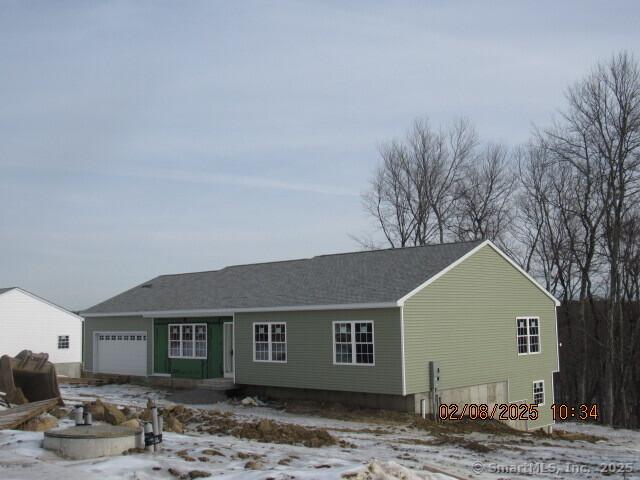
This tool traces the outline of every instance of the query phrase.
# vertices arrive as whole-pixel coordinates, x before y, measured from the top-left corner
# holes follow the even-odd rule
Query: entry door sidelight
[[[229,322],[223,323],[223,328],[224,368],[224,377],[233,377],[234,372],[233,359],[233,323]]]

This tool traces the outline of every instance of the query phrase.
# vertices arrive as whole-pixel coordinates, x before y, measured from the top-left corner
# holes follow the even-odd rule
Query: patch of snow
[[[472,440],[490,448],[488,452],[475,452],[454,441],[435,445],[428,443],[434,439],[428,432],[400,424],[373,423],[338,420],[285,412],[269,406],[253,407],[227,401],[201,407],[230,413],[240,420],[272,419],[278,422],[325,428],[333,435],[351,446],[334,446],[314,449],[298,445],[262,443],[230,436],[193,433],[181,434],[165,432],[162,450],[157,453],[146,453],[79,461],[66,460],[40,448],[43,433],[0,430],[0,478],[15,480],[42,478],[63,478],[67,480],[107,480],[124,478],[133,480],[170,479],[169,467],[185,474],[195,469],[212,473],[212,478],[230,480],[286,479],[309,480],[341,479],[344,474],[362,479],[444,480],[457,477],[491,479],[530,479],[530,474],[494,473],[488,469],[493,465],[555,464],[561,468],[578,465],[588,468],[588,472],[541,472],[533,477],[545,479],[591,479],[602,478],[598,468],[601,463],[633,464],[633,471],[625,477],[640,479],[640,431],[615,429],[586,423],[563,423],[556,426],[560,429],[605,437],[606,441],[594,443],[562,440],[532,435],[500,435],[477,433],[456,437],[466,441]],[[168,392],[152,388],[132,385],[72,386],[61,386],[64,399],[70,401],[87,401],[96,398],[119,405],[144,407],[148,398],[153,398],[163,407]],[[177,453],[183,450],[197,461],[190,462]],[[480,474],[471,470],[478,462],[484,467]],[[60,421],[60,427],[72,425],[70,418]],[[222,455],[206,455],[207,448],[218,451]]]

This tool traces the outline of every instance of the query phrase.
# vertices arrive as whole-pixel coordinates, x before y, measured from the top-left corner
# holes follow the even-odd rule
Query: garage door
[[[147,372],[147,336],[146,332],[100,332],[95,334],[96,338],[95,344],[97,351],[95,357],[97,363],[94,367],[96,372],[103,373],[121,374],[146,376]]]

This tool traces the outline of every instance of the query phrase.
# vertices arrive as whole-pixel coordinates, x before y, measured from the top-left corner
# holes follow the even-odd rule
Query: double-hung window
[[[518,355],[531,354],[540,353],[540,321],[538,317],[519,317],[516,319],[517,333],[517,343]]]
[[[334,357],[334,364],[343,364],[374,365],[375,361],[374,356],[374,327],[372,321],[355,321],[353,322],[333,322],[333,329]]]
[[[62,336],[58,336],[58,340],[57,345],[58,343],[58,349],[69,349],[69,335],[60,335]]]
[[[169,324],[169,358],[207,359],[207,324]]]
[[[254,361],[259,362],[272,362],[283,363],[287,362],[286,323],[273,323],[253,323],[254,333]]]
[[[540,406],[544,405],[545,401],[544,382],[543,380],[533,381],[533,404]]]

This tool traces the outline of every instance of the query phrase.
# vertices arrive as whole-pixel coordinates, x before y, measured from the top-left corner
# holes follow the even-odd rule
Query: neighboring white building
[[[7,354],[13,357],[23,350],[30,350],[35,353],[44,352],[49,354],[49,360],[56,364],[57,373],[76,377],[80,377],[82,350],[82,318],[54,304],[20,288],[0,288],[0,356]]]

